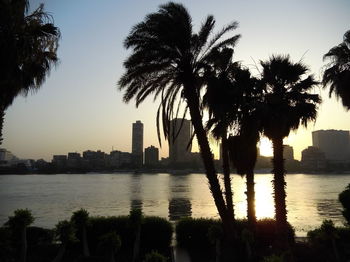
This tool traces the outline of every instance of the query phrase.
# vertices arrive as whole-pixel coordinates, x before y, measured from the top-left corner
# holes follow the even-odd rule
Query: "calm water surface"
[[[81,208],[87,209],[91,215],[101,216],[120,215],[127,215],[132,207],[141,207],[144,214],[161,216],[173,221],[183,216],[219,218],[211,195],[209,191],[205,175],[201,174],[175,175],[167,174],[71,174],[49,175],[6,175],[0,176],[0,224],[4,223],[14,210],[20,208],[29,208],[35,216],[35,226],[53,227],[58,221],[69,218],[74,210]],[[326,175],[292,174],[286,176],[287,186],[287,198],[288,220],[295,227],[297,235],[301,236],[305,235],[307,231],[320,225],[324,219],[331,219],[338,225],[342,225],[344,221],[341,214],[341,206],[337,199],[339,194],[350,182],[350,175]],[[258,218],[273,217],[274,209],[272,194],[272,174],[256,174],[256,206]],[[236,217],[241,218],[246,216],[245,178],[233,174],[232,178]]]

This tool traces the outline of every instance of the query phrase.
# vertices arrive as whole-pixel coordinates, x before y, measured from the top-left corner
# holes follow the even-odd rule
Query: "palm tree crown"
[[[183,118],[189,112],[195,133],[197,138],[211,191],[220,215],[228,229],[227,209],[223,198],[206,132],[202,122],[202,110],[201,89],[205,83],[204,78],[204,73],[214,53],[225,48],[233,48],[240,36],[227,34],[237,27],[237,21],[229,24],[216,34],[212,34],[215,23],[213,16],[208,16],[197,33],[193,32],[191,17],[185,7],[180,4],[170,2],[159,7],[158,12],[147,15],[144,21],[134,26],[124,43],[126,48],[132,48],[132,53],[124,63],[126,71],[119,81],[120,88],[125,89],[124,98],[125,103],[135,98],[137,107],[148,96],[153,95],[154,99],[161,98],[157,114],[157,124],[158,136],[160,141],[159,118],[163,119],[163,131],[165,138],[169,139],[169,131],[170,119],[175,118],[179,113],[179,108],[184,108]]]
[[[261,109],[262,115],[262,123],[264,134],[270,138],[278,137],[282,138],[288,136],[291,130],[296,130],[300,124],[307,126],[308,122],[316,119],[317,111],[317,104],[321,101],[319,95],[307,92],[317,84],[312,75],[306,76],[308,69],[305,65],[300,62],[294,63],[291,61],[289,56],[276,55],[271,57],[267,62],[261,61],[261,65],[263,69],[262,74],[261,82],[264,88],[264,105]]]
[[[344,34],[344,39],[342,43],[330,49],[324,56],[324,60],[331,60],[326,66],[327,69],[324,72],[323,77],[323,81],[324,87],[328,85],[331,87],[329,93],[330,97],[334,92],[336,97],[340,97],[345,108],[348,110],[350,109],[350,30]]]
[[[0,66],[1,73],[0,84],[0,140],[4,113],[8,106],[10,106],[17,95],[22,94],[26,95],[29,91],[34,91],[41,86],[50,70],[58,61],[57,55],[58,41],[60,37],[60,32],[58,28],[54,26],[52,17],[44,11],[44,7],[42,4],[32,13],[28,15],[29,5],[28,0],[11,0],[5,1],[0,2]]]
[[[158,116],[163,116],[163,129],[166,139],[169,133],[168,120],[172,118],[175,111],[177,97],[181,100],[187,97],[185,93],[189,91],[199,98],[199,90],[203,84],[202,75],[207,62],[213,51],[225,47],[233,47],[240,36],[235,35],[222,40],[223,36],[237,27],[237,22],[234,22],[225,27],[217,34],[211,37],[215,22],[213,16],[208,16],[197,34],[192,31],[192,20],[187,10],[181,4],[171,3],[160,6],[159,12],[147,15],[144,22],[135,25],[124,43],[126,48],[132,48],[133,51],[129,58],[123,63],[127,70],[120,80],[119,83],[121,89],[126,89],[124,96],[124,101],[127,102],[135,98],[137,107],[147,97],[153,93],[155,99],[161,96],[161,103],[159,107]]]

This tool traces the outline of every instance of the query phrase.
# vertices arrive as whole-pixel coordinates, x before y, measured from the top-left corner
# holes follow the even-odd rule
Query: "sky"
[[[45,10],[53,16],[55,25],[59,27],[62,35],[58,52],[60,63],[51,73],[39,91],[26,97],[17,97],[6,113],[3,134],[4,139],[2,146],[20,158],[40,159],[51,160],[53,154],[81,153],[86,150],[101,150],[108,153],[113,149],[130,152],[132,123],[140,119],[144,124],[144,148],[152,145],[159,147],[156,129],[156,112],[159,100],[155,102],[150,98],[137,108],[133,102],[126,104],[122,101],[122,92],[118,90],[117,81],[124,72],[123,62],[130,53],[123,46],[123,42],[133,26],[142,21],[147,14],[157,11],[159,5],[166,3],[166,1],[151,0],[143,1],[130,0],[126,1],[114,0],[51,0],[43,1],[31,0],[30,5],[33,10],[41,3],[45,3]],[[258,73],[257,66],[260,60],[265,60],[274,54],[290,54],[293,61],[301,60],[311,69],[310,73],[320,80],[325,63],[321,58],[332,47],[342,42],[344,33],[350,29],[350,0],[248,0],[200,0],[177,1],[185,5],[192,17],[194,27],[196,31],[208,14],[215,15],[217,31],[232,21],[239,21],[239,27],[235,33],[242,35],[235,49],[235,60],[250,68],[254,75]],[[301,159],[301,151],[312,144],[311,131],[323,129],[350,130],[350,115],[335,98],[329,99],[327,90],[317,87],[313,91],[321,95],[323,100],[318,112],[318,117],[315,123],[310,123],[307,129],[301,128],[285,139],[284,143],[293,146],[296,158]],[[165,142],[159,152],[163,158],[168,156],[168,147]],[[267,146],[263,146],[262,153],[269,154]],[[214,154],[218,157],[217,147],[213,145]]]

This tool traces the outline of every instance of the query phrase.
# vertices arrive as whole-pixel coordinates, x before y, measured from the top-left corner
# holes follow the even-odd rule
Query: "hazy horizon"
[[[144,19],[146,15],[157,10],[159,5],[168,1],[151,0],[142,2],[133,0],[125,2],[109,0],[103,1],[41,1],[29,1],[32,9],[37,7],[41,2],[45,3],[45,10],[51,14],[62,35],[58,52],[60,63],[37,93],[26,97],[17,97],[12,106],[6,111],[3,134],[4,141],[1,146],[21,158],[27,158],[51,160],[53,154],[66,154],[70,152],[81,152],[88,149],[109,152],[113,149],[127,152],[131,152],[131,128],[133,122],[140,119],[144,124],[144,148],[153,145],[159,148],[156,129],[155,119],[158,102],[148,98],[137,110],[133,102],[125,105],[122,101],[122,92],[118,91],[117,82],[124,71],[122,64],[130,52],[123,48],[123,42],[133,26]],[[312,73],[320,80],[324,63],[321,58],[328,50],[342,41],[344,33],[350,29],[350,18],[348,14],[350,2],[345,0],[281,1],[211,1],[207,0],[199,2],[193,1],[176,1],[185,4],[193,19],[195,31],[209,13],[216,18],[216,30],[220,30],[222,26],[234,20],[239,22],[239,28],[234,32],[243,35],[235,49],[235,61],[240,61],[256,74],[256,64],[274,54],[290,54],[292,61],[301,60],[310,67]],[[315,93],[321,94],[323,101],[315,123],[310,123],[308,129],[300,128],[298,132],[290,134],[284,143],[293,146],[295,158],[300,159],[301,150],[312,144],[311,131],[324,129],[350,130],[350,115],[343,107],[340,101],[328,98],[328,89],[315,88]],[[165,141],[159,155],[166,157],[169,151]],[[216,145],[213,152],[218,156]]]

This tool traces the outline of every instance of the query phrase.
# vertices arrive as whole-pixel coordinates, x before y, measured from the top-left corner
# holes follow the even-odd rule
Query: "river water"
[[[174,175],[165,173],[151,174],[112,173],[114,174],[70,174],[48,175],[0,175],[0,225],[7,221],[8,216],[13,214],[14,209],[25,208],[31,209],[35,217],[34,225],[51,228],[60,220],[69,219],[73,211],[82,208],[86,209],[92,216],[127,215],[132,207],[142,208],[143,214],[160,216],[175,221],[183,216],[218,218],[217,211],[210,193],[205,175],[199,174]],[[298,236],[305,236],[306,232],[320,225],[324,219],[331,219],[338,225],[344,224],[344,220],[341,214],[342,207],[338,200],[338,195],[350,182],[350,175],[322,174],[290,174],[286,176],[287,186],[287,198],[288,220],[294,227]],[[255,176],[256,204],[257,218],[274,217],[274,209],[272,191],[272,174],[258,174]],[[246,211],[245,178],[234,174],[232,178],[234,196],[235,212],[237,218],[246,218]]]

